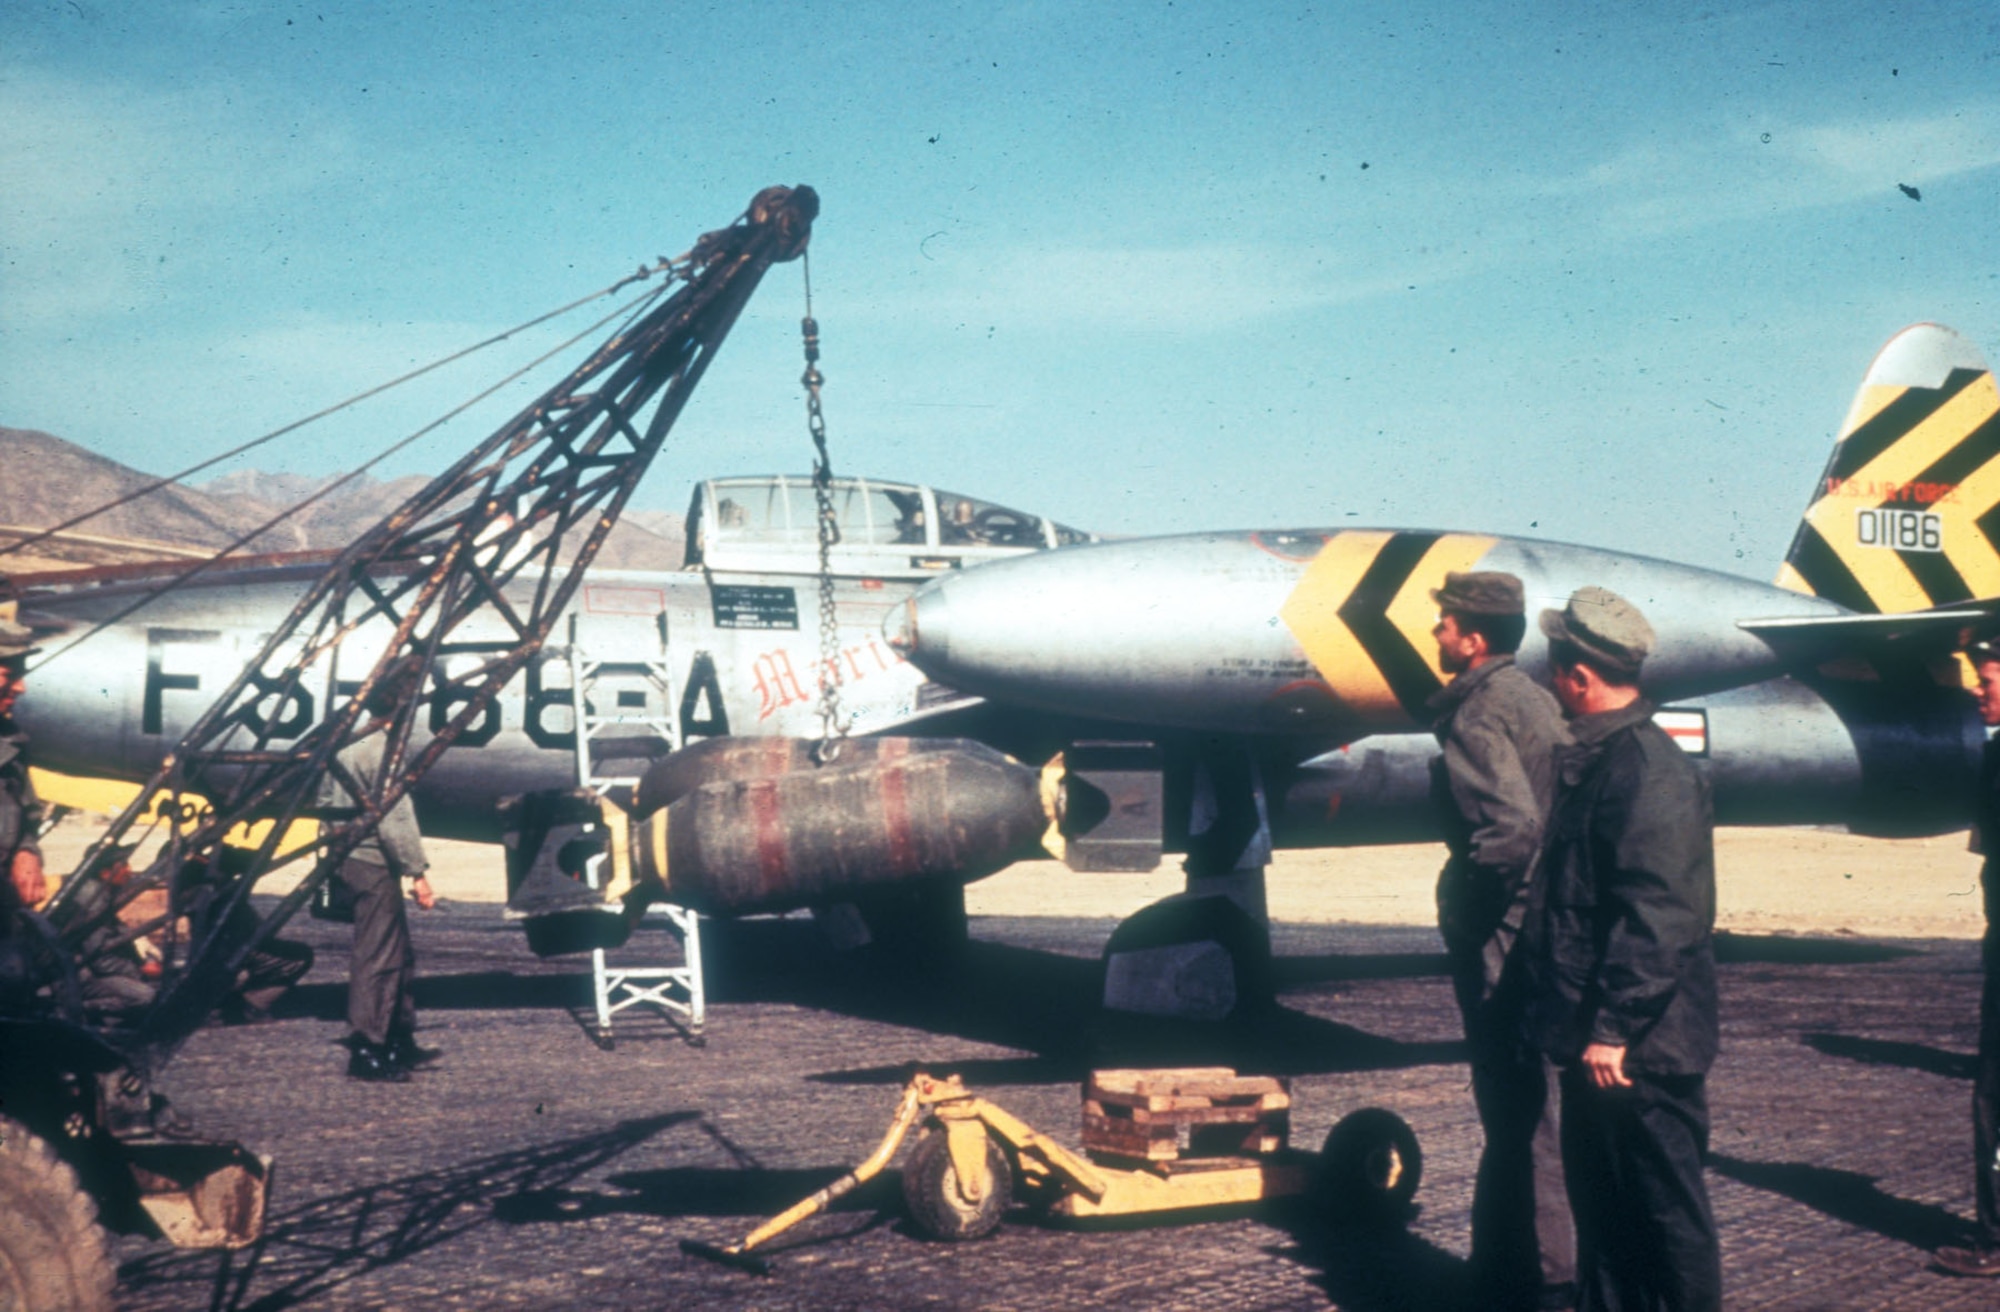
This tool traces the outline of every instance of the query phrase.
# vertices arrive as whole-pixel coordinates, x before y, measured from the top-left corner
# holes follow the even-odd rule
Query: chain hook
[[[805,288],[805,313],[801,325],[806,366],[801,380],[806,390],[808,427],[816,452],[812,479],[818,519],[819,680],[821,737],[812,755],[818,764],[827,765],[838,757],[851,722],[842,716],[840,701],[839,640],[830,550],[840,534],[833,505],[832,475],[821,396],[824,377],[818,366],[820,351],[818,323],[811,310],[810,251],[802,259]]]

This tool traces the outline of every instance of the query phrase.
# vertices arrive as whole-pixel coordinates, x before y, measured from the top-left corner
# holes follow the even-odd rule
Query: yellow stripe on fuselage
[[[32,767],[29,774],[38,796],[46,806],[65,806],[88,815],[112,816],[123,812],[139,795],[141,786],[132,782],[75,776]],[[317,842],[319,830],[318,821],[306,819],[294,821],[273,854],[282,856]],[[259,846],[271,827],[269,820],[232,827],[223,841],[233,846]],[[183,799],[188,808],[175,817],[179,830],[189,832],[204,818],[199,812],[207,806],[206,800],[189,793]],[[147,812],[154,814],[173,813],[173,795],[162,790],[151,799]]]

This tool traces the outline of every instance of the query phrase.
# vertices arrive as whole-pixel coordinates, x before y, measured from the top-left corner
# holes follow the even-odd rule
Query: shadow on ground
[[[789,918],[707,923],[703,942],[709,1004],[786,1004],[1013,1048],[1029,1056],[934,1069],[962,1073],[975,1083],[1064,1083],[1104,1066],[1215,1064],[1279,1074],[1383,1070],[1462,1061],[1460,1042],[1401,1042],[1293,1009],[1276,1006],[1243,1024],[1205,1025],[1138,1019],[1109,1023],[1096,1004],[1102,989],[1102,965],[1093,955],[975,940],[919,960],[879,951],[835,952],[807,919]],[[452,926],[432,938],[415,987],[418,1012],[529,1010],[568,1011],[587,1030],[595,1027],[588,957],[535,960],[522,948],[524,970],[486,968],[450,973],[463,933],[490,943],[491,927]],[[1424,952],[1281,959],[1280,992],[1305,993],[1311,982],[1437,975],[1442,957]],[[334,927],[321,966],[329,975],[302,985],[278,1003],[276,1015],[340,1021],[346,1013],[345,963]],[[619,1019],[619,1042],[678,1041],[680,1031],[641,1007]],[[824,1073],[816,1078],[837,1083],[901,1085],[915,1068],[886,1066]],[[667,946],[635,939],[635,955],[669,956]]]
[[[449,1168],[418,1173],[310,1201],[270,1216],[261,1240],[239,1253],[164,1251],[127,1263],[120,1271],[121,1286],[135,1293],[173,1288],[185,1292],[178,1305],[245,1312],[270,1312],[316,1299],[342,1306],[339,1289],[373,1270],[403,1262],[499,1218],[502,1201],[511,1196],[536,1195],[559,1190],[666,1129],[698,1117],[685,1111],[625,1122],[601,1133],[484,1157]]]
[[[1838,1220],[1928,1252],[1942,1245],[1968,1242],[1972,1234],[1969,1225],[1952,1211],[1883,1193],[1873,1177],[1854,1172],[1797,1163],[1762,1162],[1713,1153],[1708,1164],[1714,1172],[1751,1187],[1781,1195]]]
[[[1976,1070],[1976,1056],[1909,1042],[1880,1040],[1830,1033],[1811,1033],[1802,1037],[1804,1044],[1823,1054],[1873,1065],[1892,1066],[1921,1071],[1950,1078],[1972,1080]]]
[[[695,1168],[687,1167],[613,1174],[606,1181],[618,1192],[606,1193],[555,1188],[524,1190],[494,1199],[493,1218],[509,1225],[584,1221],[611,1214],[636,1214],[660,1217],[738,1217],[760,1219],[779,1213],[845,1175],[842,1168],[773,1169],[769,1168]],[[899,1173],[888,1170],[833,1204],[832,1212],[900,1211]]]
[[[1465,1260],[1427,1241],[1403,1225],[1340,1225],[1315,1206],[1298,1205],[1277,1211],[1271,1218],[1292,1236],[1292,1244],[1270,1248],[1272,1254],[1317,1270],[1315,1281],[1343,1312],[1475,1312],[1477,1305]]]
[[[1743,934],[1721,931],[1714,936],[1715,955],[1719,964],[1839,965],[1875,964],[1925,955],[1921,948],[1862,939]]]

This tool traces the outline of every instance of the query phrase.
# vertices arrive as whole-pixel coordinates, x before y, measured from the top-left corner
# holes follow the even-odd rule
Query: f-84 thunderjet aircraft
[[[413,789],[423,826],[430,834],[488,840],[498,837],[498,799],[577,785],[579,719],[598,773],[636,776],[661,757],[711,738],[813,739],[820,734],[819,669],[832,669],[847,732],[857,738],[910,733],[977,702],[927,679],[889,646],[879,630],[887,611],[929,577],[1095,538],[1041,516],[939,489],[863,477],[832,482],[831,634],[821,632],[817,508],[811,476],[717,478],[697,485],[687,514],[685,567],[676,571],[592,570],[549,644]],[[35,693],[18,712],[42,767],[97,778],[144,779],[260,648],[322,564],[273,557],[220,566],[192,585],[161,589],[185,564],[163,563],[154,578],[127,566],[28,577],[27,613],[68,626],[33,672]],[[477,614],[441,645],[417,739],[443,724],[455,706],[445,687],[460,665],[475,665],[487,650]],[[300,736],[354,689],[308,682],[269,713],[280,739]],[[377,620],[348,639],[349,663],[365,671],[388,626]]]
[[[1774,586],[1641,556],[1480,533],[1400,530],[1264,531],[1105,542],[1027,512],[910,484],[843,478],[834,485],[837,538],[821,574],[814,489],[805,477],[720,478],[696,488],[682,572],[591,571],[557,637],[415,786],[421,820],[432,833],[493,838],[499,800],[575,787],[580,733],[596,759],[628,757],[636,788],[625,887],[722,915],[844,904],[874,910],[913,897],[933,905],[915,922],[962,933],[962,884],[1046,849],[1083,871],[1152,868],[1164,852],[1187,852],[1189,897],[1113,937],[1109,991],[1131,1010],[1232,1009],[1241,971],[1214,980],[1217,959],[1256,941],[1262,870],[1272,848],[1429,838],[1427,697],[1440,686],[1431,592],[1451,569],[1505,569],[1523,577],[1532,606],[1557,606],[1579,585],[1604,584],[1638,602],[1660,634],[1644,680],[1668,730],[1706,765],[1724,823],[1844,823],[1865,833],[1934,833],[1965,825],[1982,735],[1953,652],[1966,633],[2000,614],[2000,397],[1978,350],[1946,328],[1919,324],[1891,340],[1869,370]],[[74,773],[142,779],[251,658],[314,570],[244,569],[170,593],[38,670],[21,714],[44,764]],[[140,581],[28,597],[29,608],[84,628],[122,613]],[[842,769],[818,769],[808,748],[822,734],[820,670],[831,675],[851,737]],[[454,663],[480,660],[477,615],[438,650],[428,719],[445,723]],[[267,713],[298,735],[351,690],[307,684]],[[1186,934],[1191,903],[1245,923]],[[1539,675],[1547,654],[1532,629],[1521,663]]]
[[[1450,570],[1507,570],[1523,578],[1532,615],[1585,585],[1605,585],[1638,603],[1659,633],[1642,681],[1663,725],[1707,769],[1724,824],[1841,823],[1866,834],[1924,834],[1966,826],[1983,737],[1954,648],[1993,619],[2000,587],[2000,395],[1979,351],[1948,328],[1922,323],[1897,334],[1872,363],[1773,585],[1630,554],[1473,532],[1350,529],[1219,533],[1110,542],[936,579],[915,593],[889,620],[890,643],[940,683],[1028,713],[1118,721],[1123,736],[1162,748],[1165,839],[1201,855],[1203,826],[1222,837],[1196,868],[1254,907],[1264,844],[1323,845],[1430,837],[1428,699],[1440,686],[1432,594]],[[1520,663],[1545,680],[1547,647],[1531,623]],[[1158,969],[1189,970],[1187,953],[1167,954]]]
[[[1040,851],[1049,809],[1036,771],[962,735],[979,727],[979,702],[929,680],[887,644],[882,618],[924,580],[1022,554],[1071,547],[1096,537],[1030,512],[927,486],[850,476],[830,480],[825,568],[820,555],[822,516],[812,475],[719,478],[697,484],[687,515],[685,561],[681,570],[590,570],[545,644],[410,788],[426,834],[530,846],[544,855],[509,868],[509,906],[527,920],[531,946],[550,954],[620,942],[646,900],[671,901],[711,915],[837,908],[838,937],[850,943],[915,923],[963,934],[963,882]],[[49,639],[17,718],[34,740],[37,766],[80,778],[144,781],[252,663],[326,565],[317,557],[224,559],[190,582],[183,561],[17,577],[24,617],[61,633]],[[642,898],[634,898],[626,845],[593,885],[570,864],[555,878],[528,878],[523,865],[551,868],[562,836],[579,824],[609,836],[570,801],[585,782],[657,810],[689,793],[684,837],[719,830],[669,878],[660,861],[644,862]],[[341,640],[338,668],[321,656],[288,691],[256,705],[254,727],[276,743],[297,742],[343,707],[386,648],[392,629],[387,606]],[[436,647],[411,734],[414,755],[462,711],[464,681],[519,638],[491,606],[473,613]],[[775,784],[789,772],[776,801],[738,795],[716,810],[713,794],[749,778]],[[824,684],[838,688],[838,747],[825,754]],[[526,576],[502,591],[505,603],[522,612],[538,584]],[[264,656],[272,689],[288,652]],[[1046,735],[1004,738],[1030,754]]]

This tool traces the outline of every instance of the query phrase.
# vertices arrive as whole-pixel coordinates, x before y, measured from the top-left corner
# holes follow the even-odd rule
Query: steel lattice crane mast
[[[618,332],[576,369],[342,552],[234,681],[164,760],[45,911],[41,930],[54,941],[56,1009],[81,1025],[75,970],[93,956],[185,919],[190,937],[169,960],[154,1003],[123,1025],[99,1029],[100,1036],[141,1071],[157,1068],[198,1028],[256,947],[270,938],[452,743],[485,715],[497,694],[539,650],[737,317],[769,266],[803,254],[819,204],[812,189],[800,186],[766,188],[732,226],[704,235],[687,255],[660,264],[668,279]],[[146,869],[116,887],[105,877],[161,793],[198,800],[198,820],[173,831]],[[403,684],[413,668],[431,672],[430,700],[451,712],[419,750],[410,747],[418,690],[410,686],[393,717],[369,717],[362,706],[379,683]],[[274,867],[313,858],[320,867],[245,934],[248,893]],[[447,676],[437,660],[442,645],[477,610],[503,626],[497,642],[482,619],[477,665]],[[337,759],[351,744],[384,734],[381,777],[371,790],[354,780]],[[155,886],[170,890],[166,918],[126,928],[116,912]],[[359,802],[345,814],[316,811],[320,781],[331,770]],[[316,816],[322,824],[317,848],[284,847],[292,821]],[[262,839],[225,859],[224,838],[255,824]],[[324,696],[328,714],[308,729],[302,709]],[[386,643],[355,636],[392,627]]]

